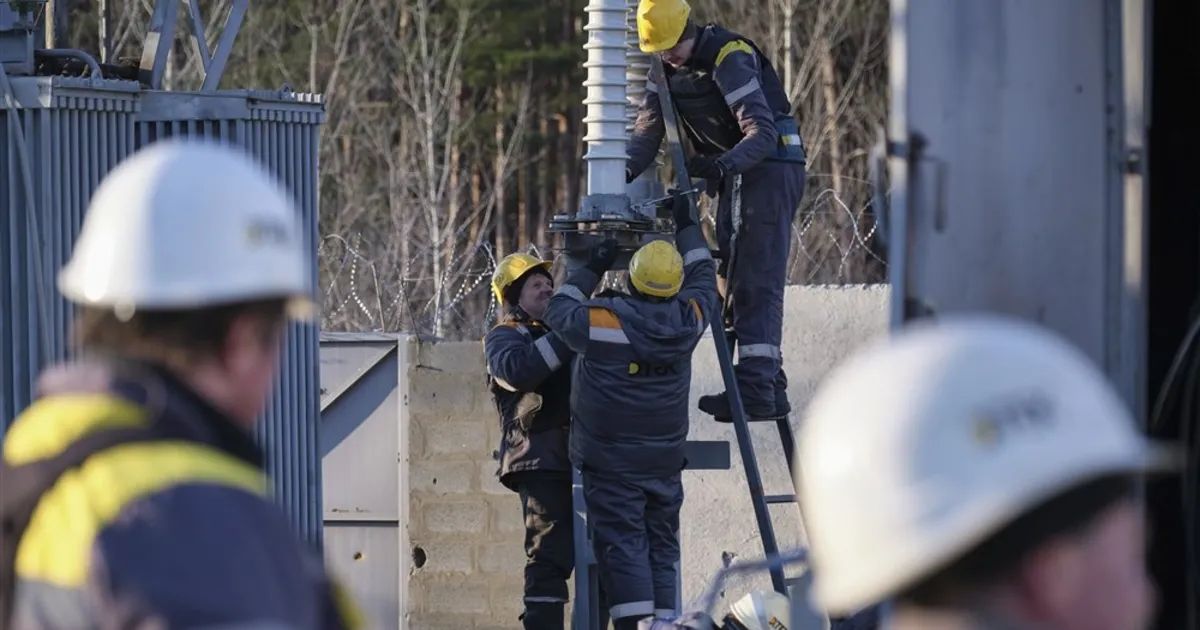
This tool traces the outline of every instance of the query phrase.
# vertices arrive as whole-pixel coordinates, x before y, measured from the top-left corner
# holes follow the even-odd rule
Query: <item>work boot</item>
[[[703,412],[713,415],[716,421],[726,423],[732,422],[732,413],[728,397],[725,392],[718,394],[701,396],[698,403],[698,408]],[[743,402],[747,418],[760,419],[774,419],[782,414],[777,413],[776,405],[772,404],[772,406],[747,404]],[[786,410],[790,411],[790,404]]]
[[[774,416],[778,417],[787,416],[793,411],[787,396],[786,390],[776,388],[775,393],[775,401]]]

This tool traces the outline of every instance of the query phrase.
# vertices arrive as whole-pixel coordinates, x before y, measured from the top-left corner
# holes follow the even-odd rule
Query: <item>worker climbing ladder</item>
[[[751,421],[773,422],[776,426],[789,472],[789,481],[794,478],[794,438],[788,417],[752,418],[745,413],[734,370],[732,350],[737,341],[726,327],[727,304],[720,305],[709,316],[716,354],[729,400],[733,424],[765,557],[779,556],[779,549],[769,506],[780,504],[798,504],[795,493],[771,495],[765,493],[749,427]],[[599,630],[606,616],[600,608],[599,583],[580,477],[577,470],[574,477],[576,573],[576,597],[573,628],[583,630]],[[679,124],[660,58],[654,55],[651,61],[656,79],[664,124],[666,129],[668,153],[675,167],[676,188],[681,191],[692,191],[692,183],[686,169]],[[732,278],[732,270],[736,262],[736,243],[740,219],[740,176],[735,176],[729,189],[733,197],[734,228],[727,277]],[[807,582],[786,579],[782,563],[772,563],[769,568],[773,589],[785,595],[789,594],[789,587]],[[682,199],[689,204],[692,217],[698,217],[695,194],[684,194],[675,198],[675,204]],[[681,602],[677,601],[676,608],[681,609]]]
[[[750,417],[746,414],[734,371],[730,333],[726,328],[725,308],[710,316],[713,341],[730,405],[731,416],[757,523],[765,554],[771,556],[780,553],[769,508],[773,504],[797,503],[795,493],[769,496],[765,493],[749,428]],[[657,83],[659,98],[667,139],[667,151],[675,169],[676,187],[680,190],[689,190],[692,186],[690,177],[686,169],[678,118],[660,56],[652,56],[653,75]],[[727,262],[727,277],[733,278],[732,270],[736,262],[736,246],[738,229],[740,225],[740,176],[735,176],[733,184],[729,188],[733,195],[734,233],[731,239],[731,260]],[[793,466],[794,439],[788,418],[784,416],[767,420],[775,421],[790,473]],[[787,586],[782,566],[773,566],[770,570],[773,588],[779,593],[787,594]],[[687,199],[694,217],[699,215],[694,196],[688,194]]]

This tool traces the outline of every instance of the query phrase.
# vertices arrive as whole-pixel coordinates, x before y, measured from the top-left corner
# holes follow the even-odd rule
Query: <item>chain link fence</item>
[[[393,253],[397,248],[380,248],[381,234],[325,235],[319,247],[323,307],[322,322],[325,330],[405,331],[433,337],[460,339],[482,338],[495,322],[497,306],[490,289],[490,280],[498,259],[509,252],[498,253],[486,239],[456,247],[454,253],[437,252],[428,247],[412,249],[407,257]],[[867,206],[852,207],[832,187],[809,192],[793,224],[788,272],[789,284],[806,285],[867,284],[885,282],[887,268],[873,214]],[[562,256],[548,244],[528,247],[525,251],[541,258],[558,258]],[[704,217],[711,234],[713,220],[710,212]],[[440,256],[437,266],[431,264],[431,257]]]

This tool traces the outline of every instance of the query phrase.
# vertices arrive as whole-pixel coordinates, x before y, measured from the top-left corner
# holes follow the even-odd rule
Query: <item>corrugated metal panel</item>
[[[316,252],[318,209],[317,182],[317,155],[320,124],[323,120],[323,105],[318,96],[240,91],[210,93],[153,92],[144,94],[137,124],[138,147],[166,138],[180,136],[212,138],[243,147],[263,164],[292,192],[302,215],[307,251]],[[274,483],[274,493],[304,537],[315,542],[321,540],[321,471],[317,437],[319,388],[317,330],[315,324],[290,326],[279,379],[259,429],[259,436],[268,452],[268,471]],[[315,267],[311,281],[316,286]]]
[[[55,290],[54,277],[69,255],[88,200],[102,176],[132,151],[132,138],[127,136],[138,105],[134,92],[136,84],[106,81],[85,87],[78,79],[14,77],[11,81],[20,108],[18,117],[24,138],[24,154],[8,118],[11,114],[8,109],[0,110],[0,226],[0,319],[0,428],[4,428],[31,399],[37,373],[45,364],[66,358],[73,311]],[[28,167],[30,194],[26,189],[23,167]]]
[[[306,230],[306,246],[315,256],[318,218],[317,153],[323,106],[319,96],[242,90],[210,93],[140,92],[137,83],[46,77],[12,79],[27,135],[35,203],[27,203],[22,182],[18,146],[0,109],[0,274],[0,429],[31,400],[33,382],[43,365],[66,357],[71,311],[54,289],[53,279],[73,246],[87,202],[102,177],[119,161],[137,149],[160,139],[176,136],[207,137],[241,146],[263,163],[295,195]],[[277,497],[304,538],[321,540],[320,465],[317,441],[318,407],[318,346],[316,325],[292,326],[282,362],[281,375],[260,428]]]

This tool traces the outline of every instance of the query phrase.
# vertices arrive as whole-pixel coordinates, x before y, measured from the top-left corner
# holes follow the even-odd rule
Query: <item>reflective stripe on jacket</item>
[[[704,332],[716,301],[715,266],[698,227],[692,226],[678,233],[677,244],[685,263],[684,285],[675,297],[661,302],[627,296],[587,299],[599,279],[584,267],[576,271],[552,298],[545,320],[578,355],[575,363],[572,397],[573,420],[570,443],[571,461],[593,474],[627,478],[661,478],[678,472],[684,465],[684,445],[688,428],[688,401],[691,373],[691,354]]]
[[[327,578],[320,556],[300,542],[283,513],[266,498],[267,482],[261,470],[261,456],[251,437],[165,371],[143,364],[95,360],[52,370],[43,376],[39,399],[18,417],[4,438],[3,462],[8,475],[34,466],[93,436],[122,429],[161,428],[162,438],[121,443],[98,450],[54,480],[40,497],[16,548],[12,628],[215,627],[345,628],[357,625],[358,615]]]

